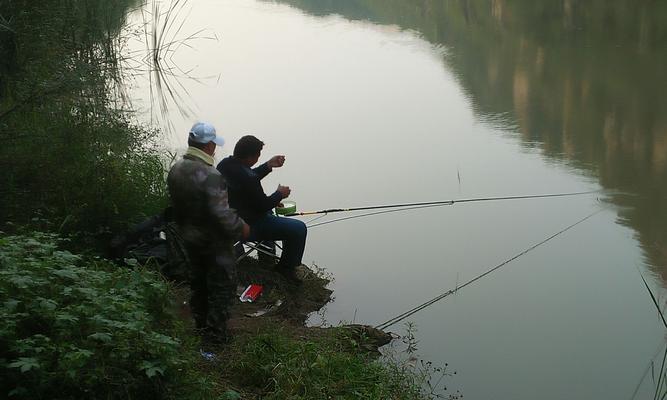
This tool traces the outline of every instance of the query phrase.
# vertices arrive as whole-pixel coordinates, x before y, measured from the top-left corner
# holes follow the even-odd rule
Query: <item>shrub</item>
[[[188,369],[195,352],[177,338],[181,329],[170,311],[170,295],[168,285],[154,273],[143,269],[130,270],[118,268],[104,260],[79,256],[57,249],[58,238],[52,234],[35,233],[22,236],[0,236],[0,316],[3,322],[0,328],[0,392],[12,398],[129,398],[141,396],[148,399],[170,397],[185,390],[195,393],[200,389]]]
[[[121,56],[123,37],[119,32],[125,21],[125,13],[136,3],[130,0],[107,2],[84,0],[36,2],[22,1],[0,2],[0,139],[3,143],[0,149],[0,228],[6,230],[8,221],[24,225],[39,214],[51,221],[64,232],[122,231],[128,222],[136,222],[145,216],[157,213],[166,205],[164,170],[165,157],[158,144],[158,131],[140,126],[132,122],[133,114],[126,109],[122,92]]]

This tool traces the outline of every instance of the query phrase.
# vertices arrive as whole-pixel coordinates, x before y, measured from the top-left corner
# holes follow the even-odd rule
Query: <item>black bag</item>
[[[175,223],[171,217],[171,208],[167,208],[163,213],[149,218],[133,227],[127,233],[115,237],[110,244],[111,258],[128,266],[155,264],[165,278],[178,282],[187,282],[189,278],[188,260],[184,245],[176,227]]]

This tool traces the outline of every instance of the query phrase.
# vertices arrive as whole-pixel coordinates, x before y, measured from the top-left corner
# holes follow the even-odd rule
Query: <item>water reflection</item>
[[[339,14],[351,19],[366,19],[383,24],[394,24],[417,31],[432,43],[445,46],[451,50],[443,54],[447,67],[453,71],[468,97],[478,118],[511,133],[517,132],[525,147],[538,147],[548,157],[565,161],[581,172],[596,176],[603,187],[626,193],[614,196],[613,201],[620,207],[619,222],[635,229],[649,267],[667,284],[667,210],[664,206],[667,198],[667,102],[663,94],[667,91],[667,3],[651,1],[592,1],[554,0],[535,2],[514,2],[503,0],[436,1],[324,0],[281,0],[316,15]]]

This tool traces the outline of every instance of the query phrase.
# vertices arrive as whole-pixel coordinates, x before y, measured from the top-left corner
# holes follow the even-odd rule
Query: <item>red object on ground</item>
[[[254,284],[250,284],[244,291],[239,298],[241,302],[252,302],[256,300],[260,295],[262,291],[263,287],[260,285]]]

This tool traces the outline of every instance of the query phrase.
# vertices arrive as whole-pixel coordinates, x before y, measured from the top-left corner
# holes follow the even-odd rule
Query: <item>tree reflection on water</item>
[[[450,49],[443,56],[446,65],[456,76],[468,97],[478,118],[519,138],[523,146],[540,148],[545,156],[571,165],[576,171],[597,177],[604,188],[620,191],[610,199],[619,207],[619,222],[635,229],[649,266],[666,284],[667,280],[667,184],[667,103],[663,94],[667,91],[667,2],[621,0],[612,2],[601,0],[582,2],[570,0],[554,0],[535,2],[513,2],[505,0],[417,1],[381,0],[281,0],[316,15],[339,14],[351,19],[366,19],[383,24],[395,24],[421,33],[426,40]]]

